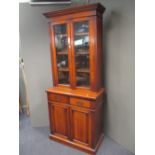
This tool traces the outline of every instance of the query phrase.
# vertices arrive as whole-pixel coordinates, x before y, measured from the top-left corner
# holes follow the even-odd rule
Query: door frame
[[[71,65],[71,54],[70,39],[70,27],[69,20],[62,20],[54,22],[49,22],[49,26],[50,42],[51,56],[51,60],[53,63],[52,68],[52,72],[54,72],[53,75],[53,82],[54,86],[67,87],[71,87],[72,76]],[[66,24],[67,32],[68,47],[67,51],[68,49],[68,59],[69,75],[69,82],[68,86],[67,84],[59,84],[58,75],[57,61],[57,57],[56,48],[55,39],[54,26],[58,25],[62,25],[60,24]]]
[[[95,43],[95,39],[94,24],[94,17],[90,16],[92,17],[84,17],[76,18],[71,20],[71,27],[70,25],[71,31],[70,29],[71,33],[71,46],[72,58],[71,56],[72,60],[72,67],[73,83],[73,88],[83,89],[92,89],[92,86],[94,82],[93,83],[94,78],[93,80],[94,68],[93,70],[94,62],[94,58],[95,54],[94,56],[95,46],[94,47]],[[90,74],[89,72],[90,80],[90,86],[88,88],[86,87],[77,87],[76,84],[76,69],[75,60],[74,39],[74,23],[82,22],[84,21],[88,21],[89,25],[89,62]]]

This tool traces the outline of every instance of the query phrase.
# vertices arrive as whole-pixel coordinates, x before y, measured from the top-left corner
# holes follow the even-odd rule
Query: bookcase
[[[102,15],[105,9],[101,4],[97,3],[98,4],[90,4],[81,6],[77,6],[67,9],[44,13],[44,14],[48,19],[48,26],[50,41],[50,48],[52,67],[53,83],[53,87],[47,89],[48,105],[49,112],[50,130],[50,138],[61,143],[63,143],[91,154],[95,154],[103,138],[102,123],[103,97],[105,91],[101,84],[101,66],[103,49],[102,48]]]

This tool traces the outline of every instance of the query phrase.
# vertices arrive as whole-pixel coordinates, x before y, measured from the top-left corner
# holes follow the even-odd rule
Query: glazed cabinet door
[[[70,111],[71,119],[70,117],[71,121],[71,137],[72,141],[73,141],[80,144],[91,146],[91,115],[89,111],[89,110],[84,109],[77,107],[71,106]]]
[[[57,103],[49,103],[50,117],[49,115],[50,119],[50,124],[52,129],[51,133],[57,136],[59,136],[63,138],[68,139],[70,135],[69,132],[70,134],[70,129],[69,125],[70,127],[69,116],[69,107],[67,105],[59,103],[55,104]]]
[[[91,28],[92,30],[91,24],[92,26],[92,22],[91,18],[82,18],[78,19],[75,19],[72,21],[71,28],[72,35],[71,40],[73,55],[73,70],[75,85],[75,87],[83,87],[90,88],[91,86],[91,59],[93,43],[92,38],[93,36],[92,35]]]
[[[69,87],[70,83],[71,74],[70,71],[70,51],[70,38],[69,23],[65,21],[61,21],[57,23],[53,23],[49,26],[50,28],[51,46],[51,53],[53,65],[53,72],[54,85],[68,85]]]

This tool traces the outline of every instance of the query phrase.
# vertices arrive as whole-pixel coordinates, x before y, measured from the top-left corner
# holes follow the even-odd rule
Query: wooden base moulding
[[[60,143],[64,144],[68,146],[70,146],[77,149],[85,152],[90,154],[91,155],[96,155],[97,152],[99,147],[100,147],[101,144],[103,140],[104,136],[104,134],[101,135],[99,139],[95,148],[93,149],[87,146],[80,144],[74,142],[60,137],[55,135],[50,134],[49,137],[50,139]]]

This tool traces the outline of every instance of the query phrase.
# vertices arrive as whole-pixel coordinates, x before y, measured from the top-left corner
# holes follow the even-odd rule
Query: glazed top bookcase
[[[51,52],[53,79],[54,86],[66,87],[75,88],[89,89],[93,91],[98,91],[101,87],[101,69],[102,47],[102,29],[101,25],[102,19],[102,13],[104,12],[104,8],[100,4],[96,5],[91,4],[93,5],[89,5],[77,8],[77,13],[70,9],[66,12],[57,11],[43,14],[50,19],[49,24],[50,41],[51,47]],[[87,12],[87,11],[95,9],[96,6],[97,11]]]
[[[50,12],[44,14],[49,20],[49,29],[50,43],[51,51],[50,49],[51,56],[53,79],[54,86],[46,90],[47,94],[49,115],[50,133],[49,137],[53,140],[60,142],[94,155],[99,147],[103,139],[102,121],[103,99],[104,94],[105,90],[101,85],[101,73],[102,51],[102,15],[105,9],[101,4],[90,4],[88,5],[78,6],[58,11]]]

